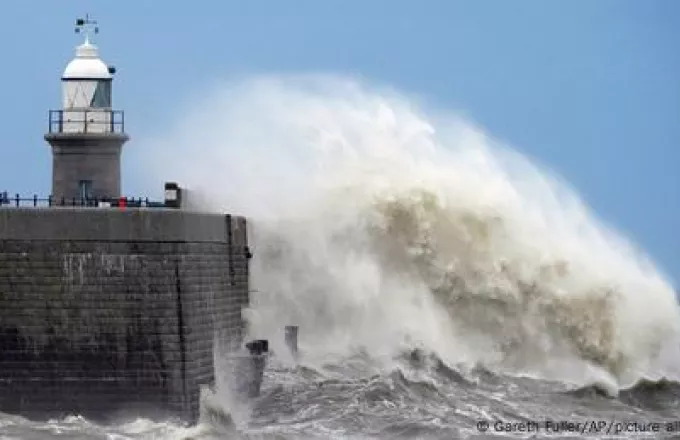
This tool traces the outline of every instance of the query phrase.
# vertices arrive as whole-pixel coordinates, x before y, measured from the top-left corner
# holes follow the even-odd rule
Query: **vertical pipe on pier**
[[[290,325],[285,327],[285,343],[294,359],[297,360],[298,354],[298,333],[299,327]]]

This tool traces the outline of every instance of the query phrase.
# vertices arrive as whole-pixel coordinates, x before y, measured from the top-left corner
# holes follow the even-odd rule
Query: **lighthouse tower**
[[[84,43],[76,48],[75,57],[66,67],[62,76],[62,109],[49,111],[49,131],[45,136],[53,152],[52,196],[56,203],[60,200],[73,201],[77,204],[87,204],[93,200],[119,197],[121,192],[121,170],[120,159],[122,147],[129,137],[124,130],[124,112],[112,108],[112,82],[115,68],[107,65],[99,58],[98,49],[90,40],[93,34],[99,33],[95,21],[87,17],[76,21],[76,32],[85,34]]]

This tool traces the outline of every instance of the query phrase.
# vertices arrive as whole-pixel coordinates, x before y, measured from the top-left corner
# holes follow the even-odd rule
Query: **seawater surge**
[[[312,362],[364,351],[389,364],[402,350],[416,347],[431,351],[452,364],[484,365],[490,368],[580,383],[601,382],[614,391],[643,377],[676,374],[680,314],[672,286],[644,255],[596,217],[564,182],[485,134],[473,124],[457,116],[429,110],[395,91],[341,77],[313,76],[268,76],[226,83],[188,108],[168,137],[144,145],[159,168],[153,176],[170,175],[191,188],[202,191],[212,208],[242,213],[251,217],[255,252],[253,308],[248,313],[254,335],[273,335],[291,321],[302,328],[301,349]]]

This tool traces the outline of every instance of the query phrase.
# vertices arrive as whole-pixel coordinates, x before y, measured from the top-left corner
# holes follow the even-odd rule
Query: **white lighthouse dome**
[[[76,56],[67,66],[64,71],[62,78],[66,80],[71,79],[111,79],[111,74],[108,67],[99,57],[97,47],[86,40],[84,43],[76,48]]]

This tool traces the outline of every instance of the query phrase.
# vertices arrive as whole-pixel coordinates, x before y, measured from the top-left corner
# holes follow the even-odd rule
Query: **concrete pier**
[[[0,411],[38,418],[79,414],[99,420],[124,415],[159,417],[175,416],[192,423],[198,416],[200,386],[214,383],[213,349],[226,353],[242,348],[244,325],[240,310],[248,305],[248,248],[245,218],[226,215],[194,213],[177,209],[59,208],[0,208]]]

